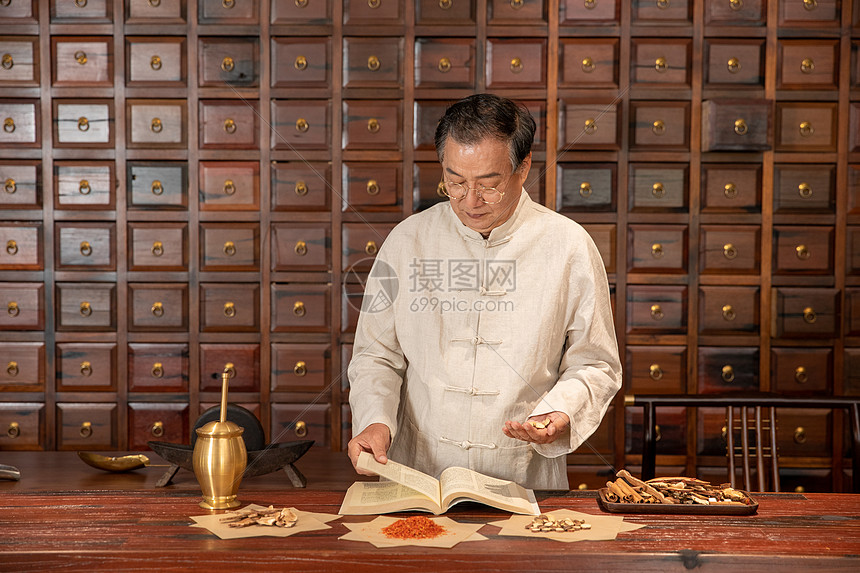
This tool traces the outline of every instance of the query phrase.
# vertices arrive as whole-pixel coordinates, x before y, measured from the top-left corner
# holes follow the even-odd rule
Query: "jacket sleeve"
[[[389,251],[384,243],[379,252],[366,282],[361,311],[357,325],[352,357],[348,369],[350,388],[349,402],[351,407],[353,436],[358,434],[373,422],[387,424],[393,438],[397,430],[396,420],[400,399],[400,391],[406,368],[406,362],[396,334],[394,303],[398,289],[397,281],[392,279],[394,268],[386,256]]]
[[[549,444],[533,444],[534,449],[543,456],[554,458],[574,451],[597,429],[613,398],[622,385],[622,371],[614,328],[608,282],[600,254],[590,237],[582,230],[584,247],[576,250],[589,260],[573,263],[571,279],[578,287],[571,289],[570,301],[561,301],[559,306],[568,309],[566,344],[560,361],[558,381],[536,406],[531,416],[541,415],[556,410],[561,410],[570,417],[570,441],[561,439]]]

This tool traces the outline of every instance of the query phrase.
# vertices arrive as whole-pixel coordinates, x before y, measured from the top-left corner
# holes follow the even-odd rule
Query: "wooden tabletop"
[[[758,514],[748,516],[625,515],[625,520],[647,527],[620,534],[615,541],[563,543],[549,540],[499,536],[497,527],[485,525],[479,531],[488,541],[460,543],[452,549],[399,548],[378,549],[369,544],[337,539],[348,531],[342,523],[370,521],[374,516],[345,516],[331,523],[331,529],[278,538],[262,537],[223,541],[204,530],[190,527],[190,516],[206,513],[197,506],[201,496],[190,472],[179,484],[157,489],[149,485],[151,468],[101,481],[93,474],[83,487],[28,487],[26,473],[39,464],[22,467],[22,482],[0,482],[0,571],[89,570],[172,570],[429,571],[607,571],[680,571],[692,568],[703,571],[809,571],[860,570],[860,494],[757,494]],[[344,491],[332,486],[341,478],[351,483],[355,477],[344,457],[313,453],[301,470],[309,475],[328,464],[348,470],[344,476],[315,485],[313,474],[308,476],[308,489],[293,489],[285,478],[271,475],[244,481],[238,496],[243,504],[286,506],[314,512],[337,513]],[[601,514],[594,491],[538,492],[538,502],[544,512],[565,508],[589,514]],[[459,522],[484,523],[506,519],[509,514],[476,504],[460,504],[446,515]],[[62,469],[62,462],[74,459],[51,451],[22,457],[42,458],[43,468]],[[43,483],[62,481],[63,474],[41,478]],[[0,452],[0,463],[12,463],[8,452]],[[71,470],[67,484],[76,485]],[[277,477],[273,485],[266,479]]]

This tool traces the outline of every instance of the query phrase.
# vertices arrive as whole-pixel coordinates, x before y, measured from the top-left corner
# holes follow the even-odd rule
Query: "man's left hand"
[[[569,432],[570,419],[564,412],[554,411],[549,413],[531,417],[523,424],[516,421],[507,421],[502,432],[509,437],[531,443],[548,444],[553,442]],[[539,425],[546,425],[542,430],[529,422],[534,422]]]

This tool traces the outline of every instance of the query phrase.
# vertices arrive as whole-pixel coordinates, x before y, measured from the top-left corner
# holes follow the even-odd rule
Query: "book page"
[[[442,501],[441,506],[446,509],[455,503],[470,498],[498,508],[519,513],[538,514],[539,510],[535,500],[533,492],[513,482],[490,477],[475,471],[460,467],[449,467],[441,473]]]
[[[392,481],[382,482],[356,482],[348,489],[338,513],[342,515],[372,515],[392,512],[412,510],[422,510],[437,514],[441,513],[441,509],[436,502],[410,488]]]
[[[441,496],[440,481],[424,473],[393,461],[389,459],[385,465],[376,461],[372,454],[365,452],[360,452],[356,468],[376,473],[375,474],[413,489],[438,503]]]

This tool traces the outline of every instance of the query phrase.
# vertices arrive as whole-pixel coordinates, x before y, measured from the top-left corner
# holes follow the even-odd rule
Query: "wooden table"
[[[161,489],[141,487],[150,477],[111,476],[109,482],[115,485],[130,477],[125,488],[94,487],[98,474],[80,488],[72,471],[66,474],[68,487],[25,487],[26,467],[23,463],[21,483],[0,482],[0,571],[89,570],[170,570],[425,571],[555,571],[560,570],[661,572],[694,568],[704,571],[860,571],[860,496],[852,494],[758,494],[759,508],[757,515],[730,517],[627,515],[625,519],[648,527],[621,534],[615,541],[563,543],[545,540],[498,536],[496,527],[486,525],[480,531],[489,541],[461,543],[452,549],[397,548],[380,550],[366,543],[337,540],[348,531],[341,523],[369,521],[373,516],[347,516],[333,522],[331,529],[282,538],[263,537],[223,541],[203,530],[189,527],[188,516],[206,513],[197,506],[200,496],[190,473],[176,485]],[[343,459],[315,453],[301,469],[309,478],[308,489],[292,489],[284,476],[279,488],[249,479],[240,490],[241,503],[271,504],[318,512],[336,513],[343,498],[343,489],[314,487],[315,463],[325,472],[326,463],[352,471]],[[543,511],[565,508],[600,515],[594,492],[538,492],[538,501]],[[458,505],[446,515],[459,522],[481,523],[505,519],[508,514],[475,504]],[[34,459],[51,460],[68,455],[49,452],[30,455]],[[12,457],[0,451],[0,463],[12,463]],[[347,472],[340,479],[351,482],[355,476]],[[52,479],[63,482],[62,474]]]

